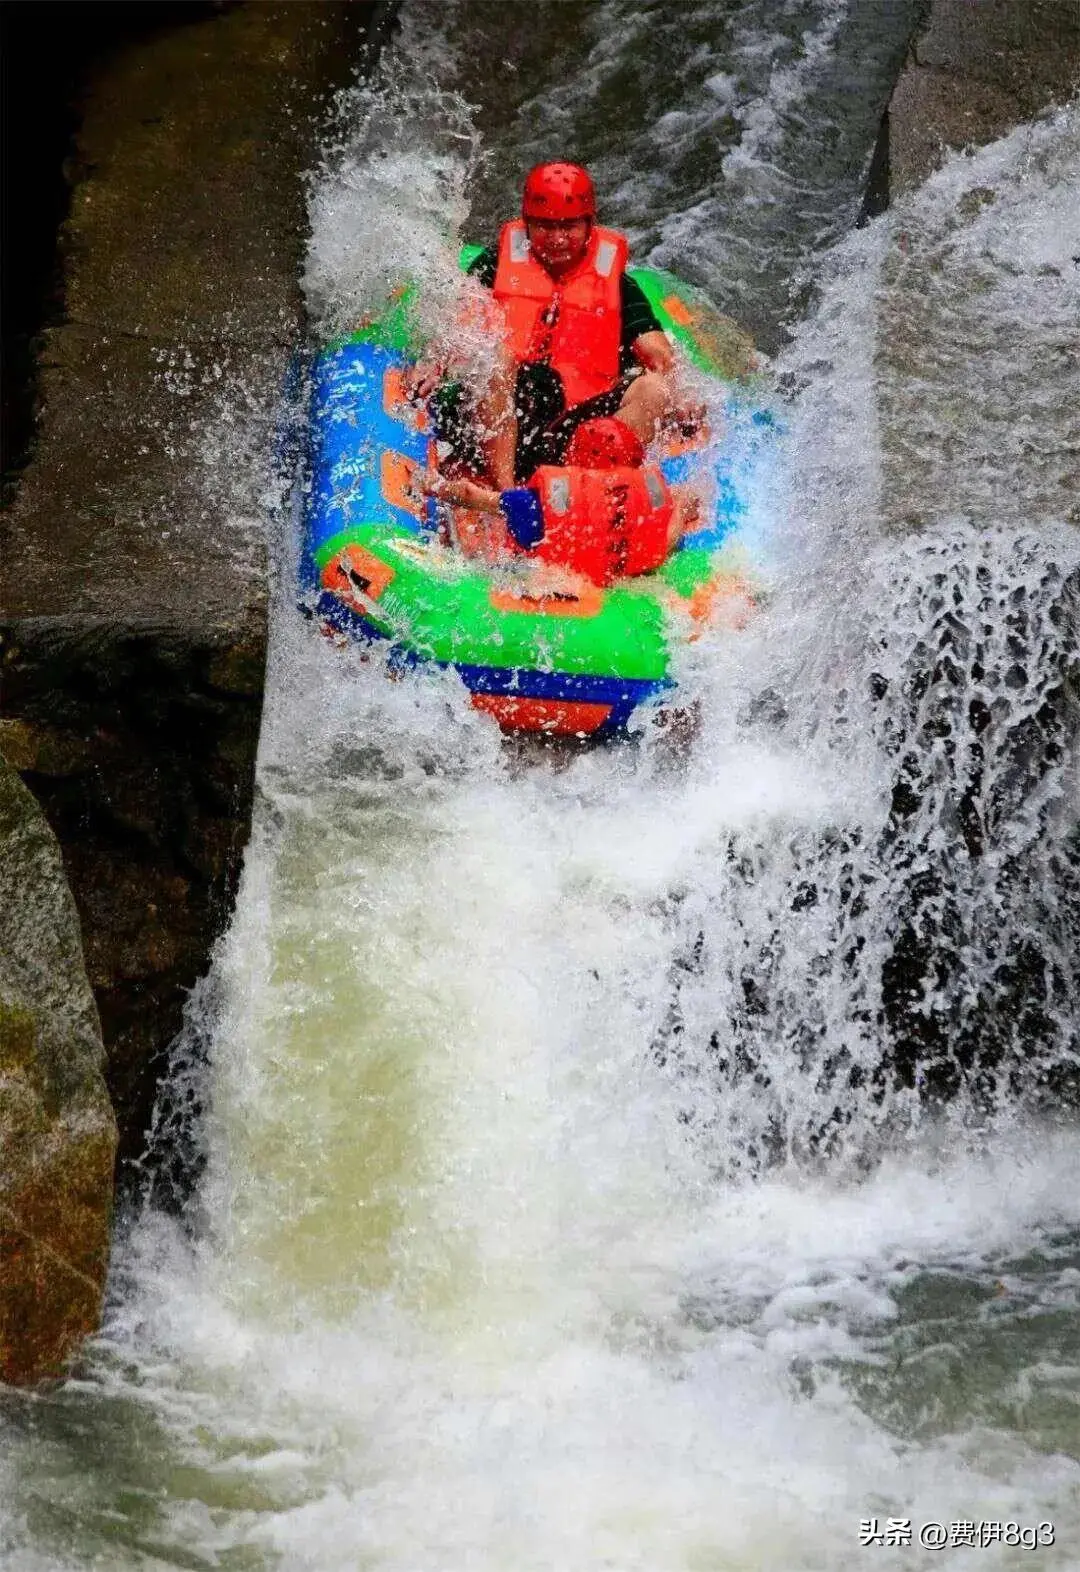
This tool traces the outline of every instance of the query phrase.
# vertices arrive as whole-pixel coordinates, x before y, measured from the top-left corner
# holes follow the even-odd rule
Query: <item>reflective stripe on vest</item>
[[[585,257],[570,273],[556,281],[531,254],[524,222],[514,221],[502,227],[493,293],[504,309],[511,352],[517,364],[542,361],[560,374],[569,408],[612,387],[620,375],[621,283],[627,260],[627,243],[621,235],[594,225]]]

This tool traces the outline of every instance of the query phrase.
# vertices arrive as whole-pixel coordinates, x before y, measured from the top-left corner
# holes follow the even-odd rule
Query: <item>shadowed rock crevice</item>
[[[74,170],[68,156],[83,113],[85,92],[116,52],[214,16],[238,0],[156,0],[154,5],[132,5],[126,0],[53,0],[46,6],[35,0],[8,0],[0,9],[0,58],[3,180],[0,188],[2,307],[0,322],[3,337],[1,450],[5,484],[14,484],[33,431],[37,339],[43,327],[63,321],[63,277],[58,230],[67,216]]]
[[[226,923],[249,825],[265,655],[268,528],[274,512],[274,448],[287,369],[304,330],[298,279],[306,233],[303,174],[314,163],[319,125],[329,99],[362,60],[365,28],[386,7],[341,3],[280,5],[254,2],[217,8],[193,6],[183,22],[109,50],[81,88],[82,118],[69,156],[70,210],[61,235],[63,319],[45,327],[36,370],[40,409],[33,450],[0,535],[0,653],[3,695],[0,749],[32,786],[57,834],[78,910],[107,1052],[106,1075],[119,1117],[123,1159],[141,1154],[166,1047],[180,1026],[187,993],[207,966],[214,939]]]

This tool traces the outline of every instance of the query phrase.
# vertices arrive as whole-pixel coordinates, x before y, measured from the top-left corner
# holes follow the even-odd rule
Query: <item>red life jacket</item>
[[[608,585],[618,578],[651,572],[660,566],[668,554],[673,501],[659,468],[653,464],[635,468],[581,469],[541,466],[530,480],[530,488],[539,493],[545,534],[529,555],[569,568],[600,585]]]
[[[517,363],[544,362],[560,374],[569,408],[611,388],[620,374],[621,282],[628,255],[627,240],[615,232],[593,225],[585,257],[570,273],[556,281],[531,254],[524,222],[516,220],[502,226],[493,293],[505,311],[510,350]]]

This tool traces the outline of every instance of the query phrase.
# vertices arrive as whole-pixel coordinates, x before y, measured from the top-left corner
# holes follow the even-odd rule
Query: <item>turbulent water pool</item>
[[[631,1572],[1080,1565],[1080,1133],[1076,1120],[1079,964],[1077,366],[1080,116],[1066,108],[942,172],[880,220],[853,232],[862,175],[911,14],[817,0],[694,7],[580,6],[439,9],[415,1],[379,83],[346,96],[311,188],[313,232],[305,279],[313,314],[330,327],[375,304],[404,267],[424,273],[437,309],[458,235],[490,232],[524,161],[552,148],[591,158],[611,212],[647,255],[707,284],[720,303],[771,335],[780,437],[756,481],[745,535],[771,587],[755,626],[696,646],[683,673],[701,721],[686,757],[651,730],[619,748],[560,756],[507,750],[449,676],[386,682],[376,666],[321,639],[293,612],[288,519],[274,521],[283,541],[255,824],[234,921],[192,1010],[175,1069],[205,1096],[203,1179],[180,1219],[151,1200],[126,1218],[116,1244],[106,1327],[61,1387],[0,1398],[0,1549],[11,1572],[171,1568],[332,1572]],[[471,82],[481,43],[502,65]],[[793,280],[803,315],[780,333]]]

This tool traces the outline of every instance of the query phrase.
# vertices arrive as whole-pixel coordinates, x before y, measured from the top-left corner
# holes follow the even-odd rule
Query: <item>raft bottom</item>
[[[611,718],[612,704],[475,692],[470,696],[473,707],[493,716],[503,730],[539,732],[556,735],[592,735]]]

